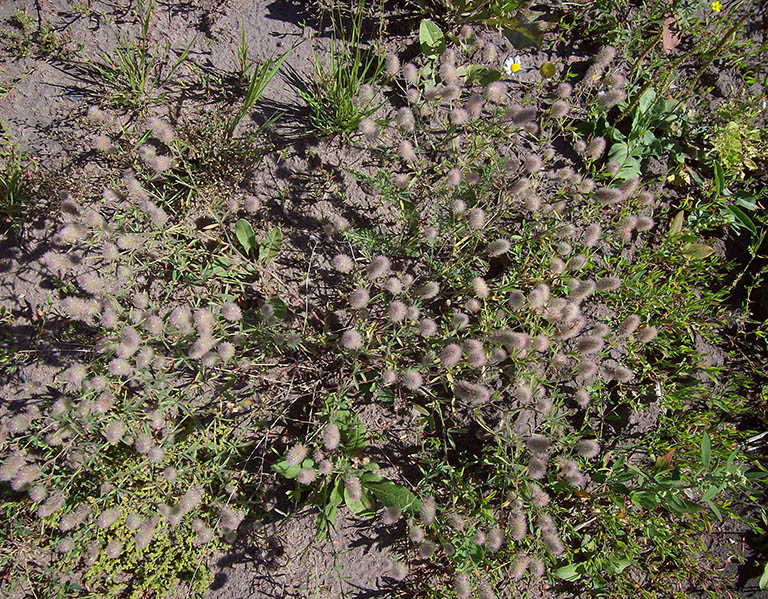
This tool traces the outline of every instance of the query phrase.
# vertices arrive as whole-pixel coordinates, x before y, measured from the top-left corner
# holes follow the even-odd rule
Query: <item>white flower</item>
[[[522,68],[521,63],[520,56],[518,55],[514,57],[511,56],[506,59],[503,66],[505,72],[510,76],[517,74]]]

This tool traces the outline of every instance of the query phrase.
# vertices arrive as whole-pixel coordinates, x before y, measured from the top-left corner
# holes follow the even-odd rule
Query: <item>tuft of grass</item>
[[[149,0],[140,17],[140,33],[137,41],[121,37],[113,55],[105,53],[102,61],[86,60],[108,92],[110,105],[139,109],[151,103],[161,103],[167,92],[158,93],[159,88],[167,84],[186,59],[192,43],[182,51],[169,68],[170,46],[167,42],[162,46],[152,47],[149,37],[150,26],[155,7],[155,0]]]
[[[309,127],[323,137],[340,134],[347,136],[357,130],[361,121],[373,114],[381,103],[374,98],[360,98],[360,89],[365,84],[373,84],[378,81],[384,67],[383,60],[379,54],[377,44],[372,48],[364,48],[362,44],[364,4],[359,0],[346,35],[341,32],[341,16],[331,11],[333,31],[330,42],[329,55],[326,61],[322,61],[313,47],[314,79],[306,83],[295,84],[296,91],[309,110]],[[379,35],[383,26],[383,16],[379,21]]]
[[[29,160],[12,141],[7,128],[3,122],[3,129],[0,138],[0,232],[18,235],[22,230],[32,204],[31,191],[28,170]]]

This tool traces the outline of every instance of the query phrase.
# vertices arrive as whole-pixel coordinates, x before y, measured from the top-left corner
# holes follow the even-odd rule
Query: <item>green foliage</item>
[[[31,187],[29,175],[30,161],[12,141],[7,126],[2,122],[2,131],[0,137],[0,232],[19,235],[28,217],[31,206]]]
[[[125,548],[119,559],[111,559],[104,551],[86,573],[84,579],[89,588],[102,588],[110,596],[123,596],[132,599],[140,599],[148,595],[160,598],[171,596],[180,582],[188,588],[191,597],[203,597],[213,579],[207,560],[217,551],[224,550],[224,545],[218,541],[203,549],[196,542],[197,534],[187,521],[175,528],[161,528],[150,545],[144,550],[137,549],[133,543],[133,535],[123,528],[125,523],[122,518],[116,525],[122,528],[108,538],[118,540]],[[107,541],[108,535],[98,533],[97,537],[100,542]]]
[[[52,405],[18,415],[0,431],[1,469],[19,453],[40,469],[32,483],[65,495],[60,508],[37,515],[46,500],[7,467],[0,486],[0,573],[14,591],[57,597],[100,594],[141,599],[185,592],[201,597],[211,579],[210,557],[232,539],[244,514],[260,518],[258,483],[279,480],[294,506],[314,506],[319,536],[328,534],[342,511],[369,520],[384,506],[382,519],[396,536],[405,526],[410,539],[395,543],[398,563],[417,563],[407,584],[413,597],[454,597],[448,580],[466,573],[477,597],[484,582],[512,595],[542,586],[584,597],[670,599],[684,586],[717,590],[728,586],[703,538],[716,522],[741,519],[745,507],[760,513],[740,523],[760,533],[764,525],[765,466],[743,444],[756,404],[765,401],[759,355],[733,356],[745,337],[768,338],[750,313],[749,295],[765,276],[736,274],[711,240],[722,226],[749,233],[749,266],[762,264],[765,234],[759,168],[765,159],[764,137],[735,103],[710,120],[681,101],[687,91],[670,86],[679,68],[695,87],[739,22],[701,19],[688,3],[641,6],[635,33],[620,13],[626,4],[568,5],[578,18],[561,13],[564,40],[582,33],[598,46],[617,42],[617,59],[592,63],[582,81],[547,54],[524,60],[521,76],[502,71],[480,34],[454,28],[466,24],[500,26],[517,47],[541,43],[541,32],[519,2],[424,1],[410,66],[384,78],[380,47],[364,45],[364,3],[355,1],[344,34],[338,2],[328,61],[315,54],[315,79],[298,91],[309,110],[310,132],[349,140],[364,118],[375,118],[378,133],[354,142],[359,162],[328,169],[324,143],[305,151],[285,145],[274,162],[276,187],[253,172],[273,144],[264,141],[265,125],[237,135],[289,53],[253,64],[242,27],[234,78],[243,103],[216,107],[199,119],[186,110],[175,114],[175,131],[164,121],[99,127],[113,148],[97,158],[103,199],[90,181],[66,207],[59,243],[42,259],[55,292],[49,309],[65,367],[50,382]],[[151,2],[140,14],[140,33],[95,67],[117,106],[138,110],[174,99],[168,83],[187,55],[167,70],[169,51],[150,44]],[[12,207],[29,203],[25,160],[7,146],[0,186]],[[706,39],[668,59],[660,54],[670,15]],[[0,373],[10,376],[51,348],[33,349],[20,358],[14,346],[0,351]],[[310,165],[320,156],[321,175],[282,177],[292,151]],[[129,514],[158,526],[144,549],[127,525]],[[277,221],[250,192],[276,197],[285,218]],[[316,202],[300,220],[288,212],[301,191]],[[742,314],[731,309],[738,277],[749,281]],[[305,256],[282,246],[306,232],[313,251]],[[607,110],[603,92],[619,87],[628,99]],[[46,313],[37,311],[31,344],[47,333]],[[12,330],[19,315],[0,309],[0,325]],[[109,508],[120,511],[116,521],[102,526],[95,520]],[[649,161],[669,156],[666,170],[648,174]],[[89,516],[73,529],[66,523],[84,506]],[[598,135],[606,138],[606,152],[586,149]],[[93,541],[102,551],[84,565]],[[616,74],[627,66],[628,84]],[[387,18],[377,13],[380,35]]]
[[[48,23],[41,23],[39,27],[35,27],[35,19],[22,9],[18,9],[12,16],[10,20],[15,29],[9,30],[0,30],[0,40],[4,41],[8,48],[9,52],[19,59],[33,54],[40,57],[59,54],[65,49],[68,40],[65,36],[60,34]]]
[[[716,120],[709,136],[708,143],[712,146],[708,154],[722,165],[723,175],[727,182],[737,178],[743,179],[746,172],[755,171],[768,160],[768,134],[765,129],[752,124],[752,120],[757,116],[757,111],[753,107],[741,102],[731,101],[719,107]]]
[[[295,500],[315,505],[320,509],[317,522],[319,535],[324,537],[335,524],[339,507],[343,504],[357,517],[372,518],[376,512],[376,500],[386,506],[395,507],[405,512],[418,513],[421,503],[410,491],[378,474],[379,464],[358,458],[367,445],[367,430],[357,415],[347,409],[334,410],[328,422],[338,427],[340,441],[337,448],[330,450],[327,460],[332,460],[332,464],[327,464],[328,471],[323,472],[314,458],[308,457],[296,464],[287,458],[273,465],[273,470],[288,479],[296,479],[303,468],[314,473],[311,481],[301,483],[291,494]],[[360,496],[356,498],[348,482],[351,478],[358,482]]]
[[[516,47],[523,47],[529,45],[539,46],[543,40],[543,34],[538,23],[532,19],[523,9],[523,4],[517,0],[411,0],[424,13],[450,26],[456,26],[464,24],[471,24],[489,27],[500,28]],[[422,21],[421,32],[422,52],[424,49],[425,21]]]
[[[140,110],[152,103],[162,103],[167,93],[157,91],[169,82],[187,57],[191,44],[181,52],[169,69],[170,46],[167,42],[162,46],[153,47],[150,41],[150,27],[155,7],[155,0],[150,0],[139,16],[140,24],[140,32],[138,40],[120,39],[112,55],[104,53],[102,62],[86,59],[95,76],[100,79],[108,95],[107,99],[110,104]]]
[[[425,56],[434,58],[440,56],[445,50],[445,42],[443,34],[439,27],[432,21],[428,19],[421,20],[419,32],[419,39],[421,51]]]
[[[236,236],[247,258],[258,251],[258,256],[260,260],[271,261],[279,255],[282,244],[283,235],[280,229],[276,227],[270,230],[261,243],[257,242],[251,225],[245,219],[241,219],[236,224]]]
[[[327,61],[322,60],[313,48],[314,78],[310,83],[295,83],[296,92],[306,105],[309,112],[308,118],[310,128],[321,136],[343,135],[348,136],[357,129],[361,121],[373,114],[382,102],[372,97],[360,97],[362,85],[377,83],[383,71],[383,60],[378,53],[378,47],[368,48],[363,47],[362,31],[363,17],[363,1],[357,4],[350,28],[342,32],[339,14],[332,13],[333,28]]]
[[[606,121],[598,122],[595,126],[595,131],[612,142],[607,152],[606,161],[617,163],[621,167],[615,177],[621,180],[639,177],[643,169],[644,162],[649,158],[665,155],[669,156],[672,164],[682,160],[683,152],[678,140],[682,132],[681,125],[685,115],[684,105],[679,101],[657,97],[653,86],[639,91],[640,95],[630,101],[623,113],[631,116],[631,124],[628,134],[624,134],[618,126],[612,125]]]
[[[260,66],[254,69],[250,77],[250,81],[246,90],[242,108],[228,123],[226,129],[226,137],[231,138],[236,128],[251,108],[261,97],[267,86],[278,72],[290,52],[290,49],[276,58],[270,58]],[[261,126],[251,137],[252,140],[267,127],[275,121],[277,117],[273,117]],[[241,50],[241,68],[243,68],[243,59]],[[243,37],[243,45],[245,42]],[[247,57],[247,51],[245,53]]]

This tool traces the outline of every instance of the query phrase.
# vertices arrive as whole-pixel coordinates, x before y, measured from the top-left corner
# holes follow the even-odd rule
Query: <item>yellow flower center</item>
[[[513,73],[519,72],[521,69],[521,68],[520,64],[514,63],[510,66],[510,71]]]

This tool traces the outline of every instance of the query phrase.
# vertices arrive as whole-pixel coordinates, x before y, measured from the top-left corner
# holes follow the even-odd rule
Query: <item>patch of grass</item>
[[[60,54],[65,48],[69,40],[68,36],[60,34],[48,23],[43,23],[37,28],[34,18],[28,14],[22,9],[18,9],[11,18],[11,22],[15,29],[10,30],[6,29],[0,31],[0,40],[4,41],[9,52],[17,58],[22,58],[33,54],[37,56],[44,56]]]
[[[343,135],[348,136],[357,129],[361,121],[374,113],[381,102],[366,92],[361,94],[364,85],[369,86],[377,82],[384,68],[383,58],[378,54],[378,47],[364,48],[362,42],[363,2],[358,2],[352,21],[350,29],[342,33],[339,15],[331,11],[333,32],[331,36],[328,59],[323,61],[314,48],[314,78],[311,82],[294,84],[296,91],[309,109],[309,127],[321,136]],[[383,21],[379,20],[380,32]]]
[[[7,234],[11,233],[17,236],[22,231],[32,204],[31,187],[28,171],[30,161],[13,142],[7,128],[3,122],[3,127],[0,137],[0,232]]]
[[[149,37],[150,26],[155,8],[155,0],[149,0],[146,6],[142,6],[143,13],[139,15],[140,23],[140,32],[137,40],[121,38],[112,55],[105,53],[102,61],[86,59],[97,78],[100,79],[108,94],[107,101],[114,106],[122,106],[135,109],[141,109],[152,103],[162,103],[167,92],[159,92],[160,88],[167,84],[186,59],[189,51],[189,46],[181,52],[173,63],[169,67],[170,47],[167,42],[162,46],[152,47]]]

